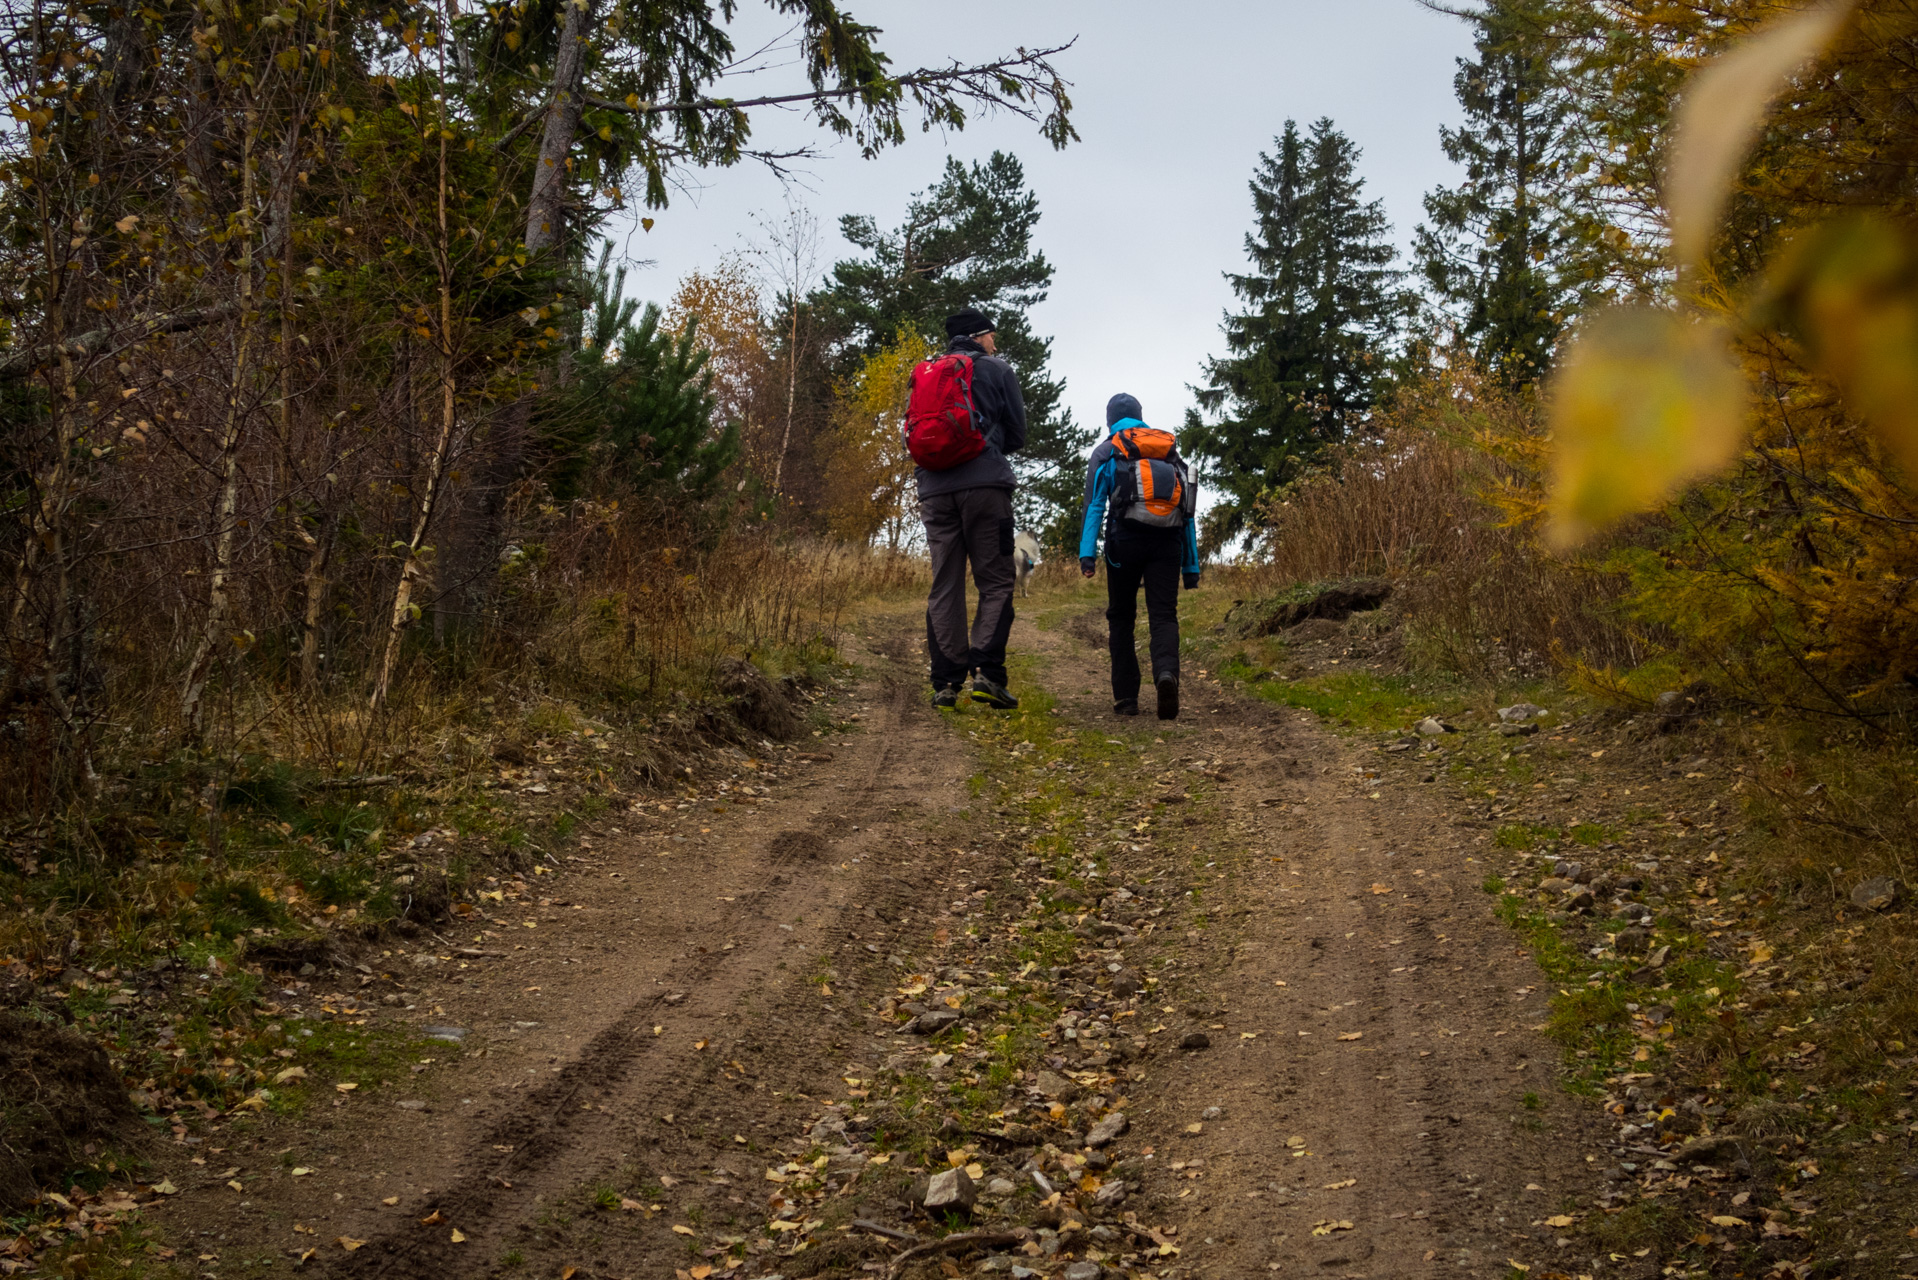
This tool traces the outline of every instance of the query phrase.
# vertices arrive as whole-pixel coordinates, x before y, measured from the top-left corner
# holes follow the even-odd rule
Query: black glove
[[[1080,571],[1084,577],[1089,578],[1094,576],[1096,565],[1096,557],[1082,556],[1079,561]]]
[[[1190,590],[1197,589],[1200,584],[1200,573],[1183,573],[1183,584],[1185,589]]]

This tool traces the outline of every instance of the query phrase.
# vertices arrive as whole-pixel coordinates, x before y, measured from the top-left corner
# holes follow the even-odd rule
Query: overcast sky
[[[1002,148],[1020,156],[1043,211],[1035,239],[1057,270],[1050,297],[1033,315],[1035,330],[1053,337],[1053,365],[1082,426],[1103,424],[1103,402],[1119,389],[1139,396],[1150,423],[1177,428],[1207,355],[1220,351],[1220,314],[1235,301],[1221,273],[1240,269],[1252,212],[1246,185],[1257,158],[1290,117],[1304,124],[1327,114],[1360,146],[1367,192],[1384,201],[1402,249],[1421,215],[1420,195],[1456,175],[1439,150],[1437,128],[1458,118],[1451,87],[1457,58],[1470,52],[1467,27],[1406,0],[1056,0],[1004,5],[934,3],[930,0],[857,0],[854,16],[885,29],[881,42],[897,67],[987,59],[1015,48],[1078,42],[1056,62],[1069,82],[1080,142],[1055,153],[1028,122],[1007,114],[975,121],[962,134],[918,134],[876,161],[862,160],[851,146],[824,146],[823,158],[803,165],[793,196],[819,216],[821,268],[852,252],[837,232],[841,214],[866,213],[894,226],[912,193],[934,182],[948,153],[970,161]],[[713,266],[755,234],[754,215],[783,210],[786,194],[779,180],[756,166],[696,174],[697,189],[678,193],[647,233],[630,221],[608,228],[629,258],[657,260],[628,284],[634,295],[662,301],[686,272]],[[824,139],[803,117],[757,116],[755,143],[778,146]],[[783,31],[754,0],[744,0],[736,40],[743,53]],[[797,67],[775,65],[724,90],[738,97],[801,87]]]

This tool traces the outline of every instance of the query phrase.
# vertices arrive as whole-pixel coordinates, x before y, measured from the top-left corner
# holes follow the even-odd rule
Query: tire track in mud
[[[1585,1159],[1597,1120],[1555,1086],[1558,1051],[1535,1026],[1545,1015],[1544,977],[1492,912],[1467,842],[1444,820],[1438,788],[1388,795],[1357,771],[1354,747],[1296,711],[1258,703],[1190,676],[1182,693],[1183,713],[1152,754],[1211,761],[1214,779],[1200,825],[1185,827],[1173,868],[1203,890],[1215,874],[1225,913],[1173,945],[1185,998],[1157,1014],[1164,1023],[1208,1029],[1210,1050],[1162,1057],[1148,1085],[1131,1091],[1137,1140],[1158,1152],[1145,1186],[1146,1211],[1178,1226],[1180,1277],[1230,1279],[1271,1273],[1337,1276],[1506,1275],[1508,1257],[1583,1271],[1536,1222],[1595,1186]],[[1053,633],[1022,634],[1048,659],[1062,710],[1083,724],[1113,724],[1106,700],[1103,622],[1094,614]]]
[[[348,1237],[364,1223],[366,1243],[328,1261],[324,1274],[337,1277],[434,1278],[485,1273],[508,1244],[525,1239],[537,1205],[590,1183],[646,1142],[639,1127],[652,1118],[684,1111],[712,1092],[726,1053],[693,1050],[728,1034],[736,1046],[770,1021],[819,1018],[819,1007],[799,975],[771,978],[782,951],[797,941],[844,936],[846,914],[924,897],[882,860],[863,857],[859,882],[822,875],[840,854],[858,856],[885,842],[893,809],[909,814],[940,792],[962,800],[968,760],[929,713],[918,714],[918,684],[904,668],[912,655],[904,633],[887,643],[874,709],[883,713],[828,770],[810,775],[814,797],[843,785],[848,793],[809,822],[759,839],[745,866],[693,872],[699,881],[740,885],[730,909],[686,922],[683,957],[647,973],[643,962],[632,965],[628,985],[650,980],[654,986],[599,1028],[557,1073],[463,1143],[450,1175],[417,1174],[437,1187],[394,1224],[393,1215],[364,1213],[345,1222]],[[695,940],[750,936],[759,941],[725,948],[698,946]],[[669,1016],[675,1030],[671,1042],[653,1032]],[[788,934],[777,923],[801,918],[812,924]]]

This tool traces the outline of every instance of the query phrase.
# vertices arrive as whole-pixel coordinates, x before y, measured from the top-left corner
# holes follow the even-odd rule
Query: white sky
[[[803,164],[794,196],[818,215],[821,269],[852,251],[837,233],[840,214],[869,213],[894,226],[912,193],[934,182],[948,153],[970,161],[1002,148],[1020,156],[1043,211],[1035,240],[1057,269],[1050,297],[1033,315],[1035,331],[1053,337],[1053,365],[1082,426],[1104,425],[1103,404],[1117,390],[1137,394],[1153,424],[1177,428],[1206,356],[1220,351],[1220,314],[1235,301],[1221,273],[1244,266],[1242,242],[1253,217],[1246,185],[1257,157],[1289,117],[1305,124],[1326,114],[1360,146],[1367,194],[1383,199],[1402,249],[1421,216],[1420,195],[1457,177],[1438,149],[1437,126],[1458,120],[1451,87],[1456,59],[1471,51],[1466,24],[1426,11],[1413,0],[1189,0],[1181,6],[1142,0],[1051,0],[1005,5],[936,3],[931,0],[859,0],[853,15],[885,29],[880,42],[897,70],[1079,40],[1055,61],[1070,85],[1081,142],[1055,153],[1025,120],[1003,113],[950,135],[914,133],[906,145],[867,162],[849,145],[823,145],[823,158]],[[755,214],[780,213],[787,197],[779,181],[757,165],[688,176],[698,189],[679,192],[648,234],[630,220],[607,228],[629,258],[658,260],[628,283],[634,295],[663,302],[683,274],[714,265],[756,234]],[[765,112],[757,118],[755,143],[781,147],[825,138],[804,119]],[[757,0],[743,0],[736,42],[744,53],[778,36],[783,28]],[[739,96],[796,90],[803,79],[790,64],[743,78],[721,90]]]

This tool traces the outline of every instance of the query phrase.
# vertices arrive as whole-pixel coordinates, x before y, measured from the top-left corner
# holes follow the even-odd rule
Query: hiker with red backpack
[[[1143,585],[1148,618],[1149,648],[1159,720],[1176,719],[1179,708],[1180,661],[1177,598],[1182,577],[1186,590],[1198,588],[1201,572],[1196,540],[1196,492],[1172,434],[1145,425],[1137,398],[1121,392],[1107,406],[1108,437],[1089,455],[1085,515],[1080,548],[1080,570],[1087,579],[1094,575],[1101,534],[1106,547],[1109,642],[1115,715],[1138,715],[1141,675],[1134,644],[1138,592]]]
[[[1016,481],[1006,456],[1023,448],[1028,433],[1021,387],[1009,365],[997,355],[992,322],[979,310],[967,309],[947,318],[948,350],[914,368],[904,430],[906,447],[917,465],[916,483],[933,571],[927,611],[927,636],[934,707],[955,708],[969,676],[971,700],[996,709],[1016,709],[1019,701],[1007,690],[1006,643],[1014,617],[1014,525],[1011,500]],[[969,563],[978,595],[977,612],[968,625],[965,582]]]

